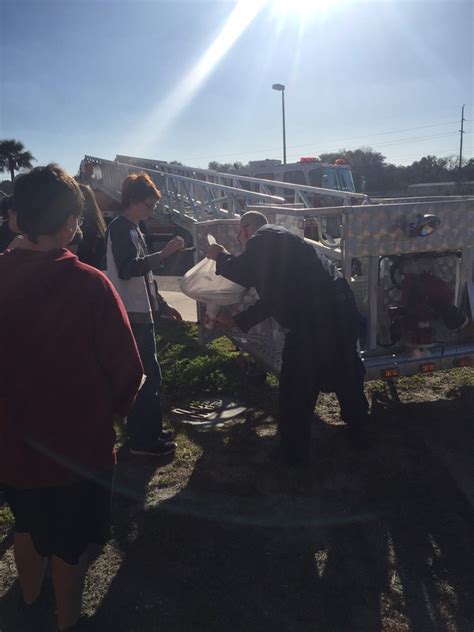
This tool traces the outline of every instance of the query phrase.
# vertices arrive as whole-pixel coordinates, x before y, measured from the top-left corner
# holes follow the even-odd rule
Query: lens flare
[[[169,130],[172,125],[189,104],[215,68],[261,11],[267,4],[267,0],[239,0],[218,35],[201,56],[198,61],[179,81],[167,96],[146,116],[137,129],[133,130],[127,139],[122,139],[123,146],[141,154],[150,146],[155,144],[164,133]]]

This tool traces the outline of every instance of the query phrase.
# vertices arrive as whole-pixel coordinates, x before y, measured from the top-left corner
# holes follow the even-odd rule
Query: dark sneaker
[[[177,443],[170,441],[158,441],[156,444],[141,448],[139,447],[134,448],[130,448],[130,453],[134,455],[149,456],[165,456],[174,453],[177,447]]]
[[[160,441],[169,442],[173,440],[174,436],[174,432],[171,430],[162,430],[158,437]]]

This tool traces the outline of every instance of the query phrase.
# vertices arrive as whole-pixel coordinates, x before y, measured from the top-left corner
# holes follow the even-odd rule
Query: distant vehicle
[[[240,175],[294,184],[351,192],[356,191],[350,166],[341,159],[336,160],[334,164],[323,163],[315,157],[302,157],[298,162],[284,164],[279,160],[270,159],[255,161],[250,161],[248,166],[236,171]],[[292,193],[278,186],[268,188],[273,194],[286,196]],[[321,206],[321,202],[314,205]]]

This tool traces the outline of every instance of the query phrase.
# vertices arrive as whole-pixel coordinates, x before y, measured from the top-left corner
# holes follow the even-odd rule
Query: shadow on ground
[[[374,400],[374,449],[356,454],[345,445],[343,427],[317,421],[314,429],[313,464],[308,473],[292,472],[266,461],[275,442],[273,422],[251,411],[244,422],[210,434],[186,429],[203,451],[184,490],[140,513],[133,527],[133,537],[121,519],[116,539],[124,559],[95,615],[96,630],[148,630],[187,631],[234,630],[343,631],[414,630],[418,632],[441,629],[472,630],[474,574],[471,513],[442,464],[433,458],[420,439],[423,424],[448,414],[454,427],[456,415],[467,413],[460,401],[439,401],[394,407],[383,398]]]
[[[424,429],[438,419],[448,419],[447,431],[456,432],[457,420],[472,418],[472,407],[462,398],[395,405],[378,392],[373,398],[373,448],[359,453],[346,446],[343,427],[334,422],[332,400],[320,408],[322,419],[315,418],[313,437],[313,462],[308,472],[293,472],[266,459],[276,444],[274,421],[252,409],[241,421],[204,433],[192,427],[180,428],[200,450],[186,485],[173,487],[172,479],[161,489],[147,489],[157,463],[122,458],[118,470],[118,493],[115,503],[115,543],[104,552],[85,592],[85,609],[95,613],[90,628],[102,632],[145,632],[163,629],[167,632],[224,631],[353,632],[450,630],[472,632],[474,620],[474,572],[472,512],[441,461],[427,449],[423,440]]]

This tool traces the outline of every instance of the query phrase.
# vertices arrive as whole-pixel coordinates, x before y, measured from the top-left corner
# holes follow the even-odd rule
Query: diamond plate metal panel
[[[395,254],[452,250],[468,246],[474,246],[474,198],[465,201],[447,202],[443,201],[418,203],[360,206],[352,207],[349,212],[347,208],[347,229],[345,233],[345,251],[353,256],[381,256]],[[433,234],[427,237],[407,237],[408,224],[416,220],[417,215],[434,214],[440,218],[441,224]]]

